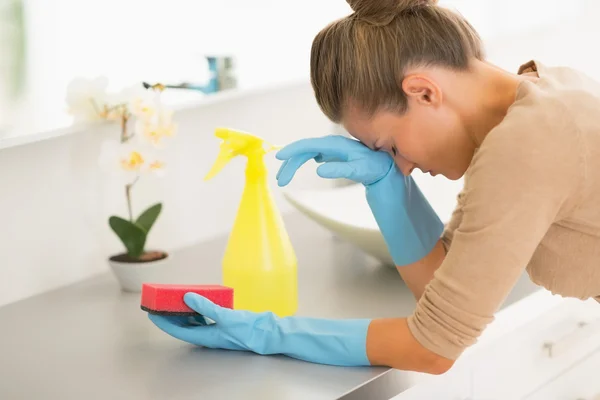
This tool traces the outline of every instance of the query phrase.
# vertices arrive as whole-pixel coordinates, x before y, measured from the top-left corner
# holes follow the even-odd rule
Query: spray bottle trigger
[[[229,161],[230,161],[231,157],[228,153],[224,153],[222,152],[218,155],[217,159],[207,174],[204,178],[204,181],[211,179],[218,174]]]

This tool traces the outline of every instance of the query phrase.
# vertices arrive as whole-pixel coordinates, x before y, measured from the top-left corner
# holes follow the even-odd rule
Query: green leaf
[[[160,213],[163,205],[160,203],[150,207],[141,214],[134,223],[140,227],[148,234],[153,225],[157,219]]]
[[[142,228],[131,222],[122,218],[115,216],[109,217],[109,225],[121,240],[126,249],[129,256],[134,259],[139,258],[143,253],[145,245],[147,234]]]

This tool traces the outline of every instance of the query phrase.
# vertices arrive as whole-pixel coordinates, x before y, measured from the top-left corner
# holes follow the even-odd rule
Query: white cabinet
[[[600,350],[598,350],[575,365],[570,369],[556,379],[533,393],[529,396],[523,397],[523,400],[600,400]]]
[[[523,324],[515,323],[515,329],[510,329],[469,353],[467,358],[460,360],[454,368],[446,374],[414,387],[393,399],[401,400],[441,399],[448,400],[600,400],[600,304],[592,300],[585,302],[575,299],[564,299],[541,313],[532,311],[532,319]],[[523,315],[523,309],[518,311]]]
[[[506,335],[495,343],[476,353],[471,368],[473,399],[498,400],[522,399],[556,379],[589,355],[600,349],[600,304],[569,299],[525,325]]]

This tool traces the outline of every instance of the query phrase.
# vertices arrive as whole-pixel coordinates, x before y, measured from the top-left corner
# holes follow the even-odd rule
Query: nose
[[[404,176],[409,176],[412,172],[414,169],[416,165],[413,163],[406,160],[402,157],[397,157],[395,158],[395,162],[398,167]]]

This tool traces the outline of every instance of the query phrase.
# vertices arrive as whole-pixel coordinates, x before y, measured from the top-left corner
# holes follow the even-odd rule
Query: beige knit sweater
[[[476,342],[525,269],[534,282],[556,294],[583,299],[594,297],[600,301],[600,84],[584,74],[570,68],[545,66],[534,60],[520,67],[519,73],[536,72],[540,79],[521,83],[514,103],[501,123],[490,131],[479,148],[464,178],[464,187],[458,198],[458,205],[441,238],[448,249],[446,257],[408,320],[409,328],[419,342],[427,348],[447,358],[456,359],[466,348]]]

